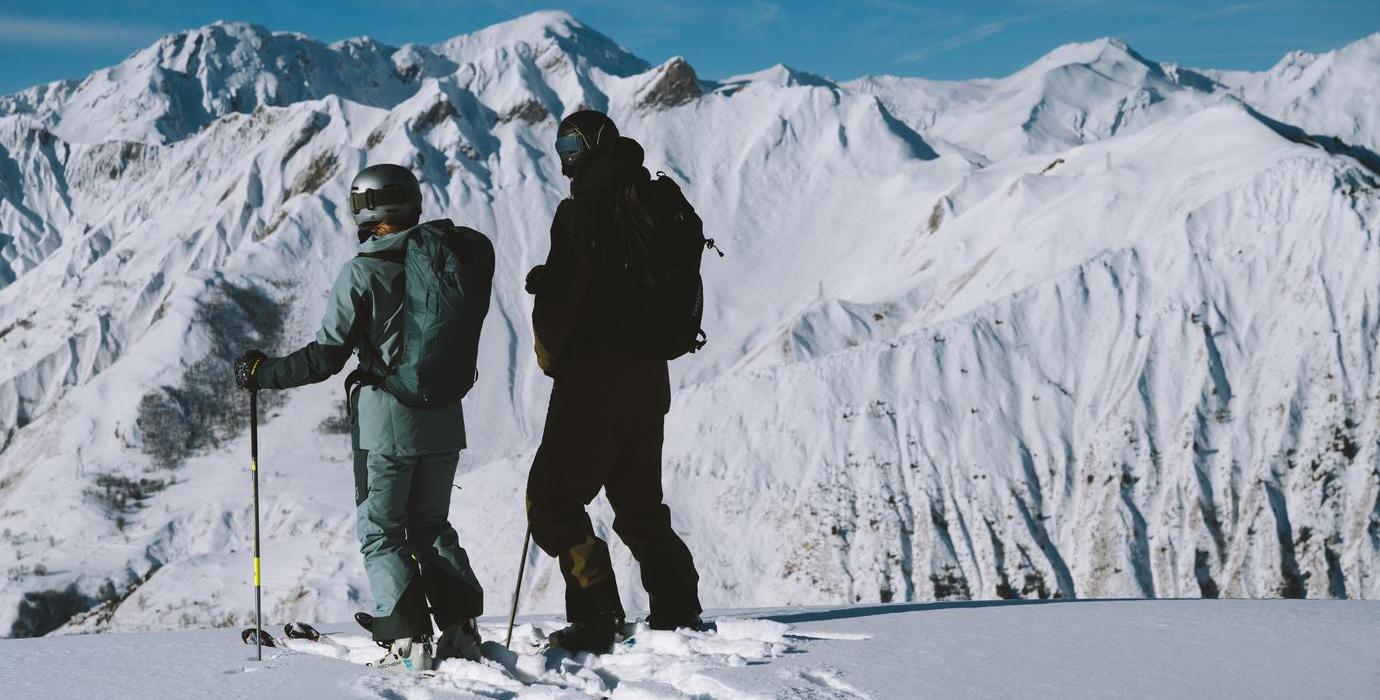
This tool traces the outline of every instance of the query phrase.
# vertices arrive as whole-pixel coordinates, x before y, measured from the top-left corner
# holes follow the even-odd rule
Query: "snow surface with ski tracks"
[[[532,645],[561,622],[540,618],[524,619],[516,631],[511,652],[502,648],[503,621],[489,620],[480,629],[486,640],[482,661],[446,660],[433,675],[420,677],[364,667],[381,653],[354,625],[322,626],[322,642],[288,640],[286,649],[266,649],[262,663],[231,629],[149,633],[70,636],[0,642],[0,685],[9,697],[174,699],[194,696],[205,699],[358,697],[397,700],[440,698],[597,698],[661,700],[786,698],[891,699],[960,698],[1204,698],[1227,699],[1315,698],[1371,700],[1380,686],[1380,603],[1359,601],[988,601],[754,611],[716,617],[713,632],[654,632],[642,628],[607,655],[572,655]]]

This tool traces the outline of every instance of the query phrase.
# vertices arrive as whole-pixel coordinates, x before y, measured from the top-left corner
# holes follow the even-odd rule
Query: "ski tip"
[[[251,627],[243,630],[241,634],[242,642],[247,645],[254,645],[260,642],[263,646],[272,647],[278,646],[275,640],[268,632]]]
[[[308,624],[303,622],[292,622],[284,626],[284,632],[287,637],[291,639],[304,639],[310,641],[320,641],[321,634],[315,628]]]
[[[372,626],[374,618],[371,614],[364,612],[357,612],[354,616],[355,621],[364,629],[372,631]]]

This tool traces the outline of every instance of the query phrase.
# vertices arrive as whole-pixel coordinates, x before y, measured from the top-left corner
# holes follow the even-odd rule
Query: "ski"
[[[272,635],[265,631],[252,627],[243,629],[241,635],[242,642],[247,645],[255,645],[257,641],[261,640],[263,646],[273,648],[277,648],[278,644]]]
[[[309,624],[302,622],[292,622],[284,626],[284,632],[287,637],[291,639],[301,639],[316,642],[322,641],[322,634]]]
[[[364,629],[372,633],[373,616],[371,614],[364,612],[358,612],[353,616],[356,623]]]
[[[284,634],[286,639],[301,640],[319,643],[327,643],[339,645],[339,643],[329,639],[309,624],[302,622],[293,622],[284,626]],[[288,649],[279,640],[266,630],[259,630],[253,627],[242,629],[241,636],[242,642],[248,645],[256,645],[256,638],[262,638],[262,645],[266,647]]]

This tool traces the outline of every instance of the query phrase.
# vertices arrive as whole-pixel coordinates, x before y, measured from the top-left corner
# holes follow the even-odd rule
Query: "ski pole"
[[[259,489],[257,463],[258,448],[257,425],[257,390],[250,391],[251,442],[251,469],[253,484],[254,538],[254,548],[253,569],[254,569],[256,649],[258,661],[262,661],[262,644],[263,630],[261,612],[261,580],[259,510]]]
[[[511,607],[510,616],[505,643],[505,648],[509,650],[517,611],[520,591],[530,544],[531,536],[531,526],[529,521],[524,539],[520,564]]]

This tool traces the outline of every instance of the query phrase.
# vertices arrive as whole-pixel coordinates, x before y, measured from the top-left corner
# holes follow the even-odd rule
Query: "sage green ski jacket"
[[[284,357],[264,360],[255,375],[261,389],[283,389],[323,381],[342,370],[352,353],[358,353],[366,366],[379,360],[387,366],[397,358],[401,341],[403,285],[402,266],[392,261],[357,256],[347,261],[330,291],[323,320],[314,342]],[[409,407],[381,389],[367,386],[360,389],[357,417],[361,449],[393,456],[408,456],[458,451],[466,446],[462,404],[426,409]],[[375,253],[400,249],[406,242],[405,232],[369,238],[359,246],[359,253]]]

